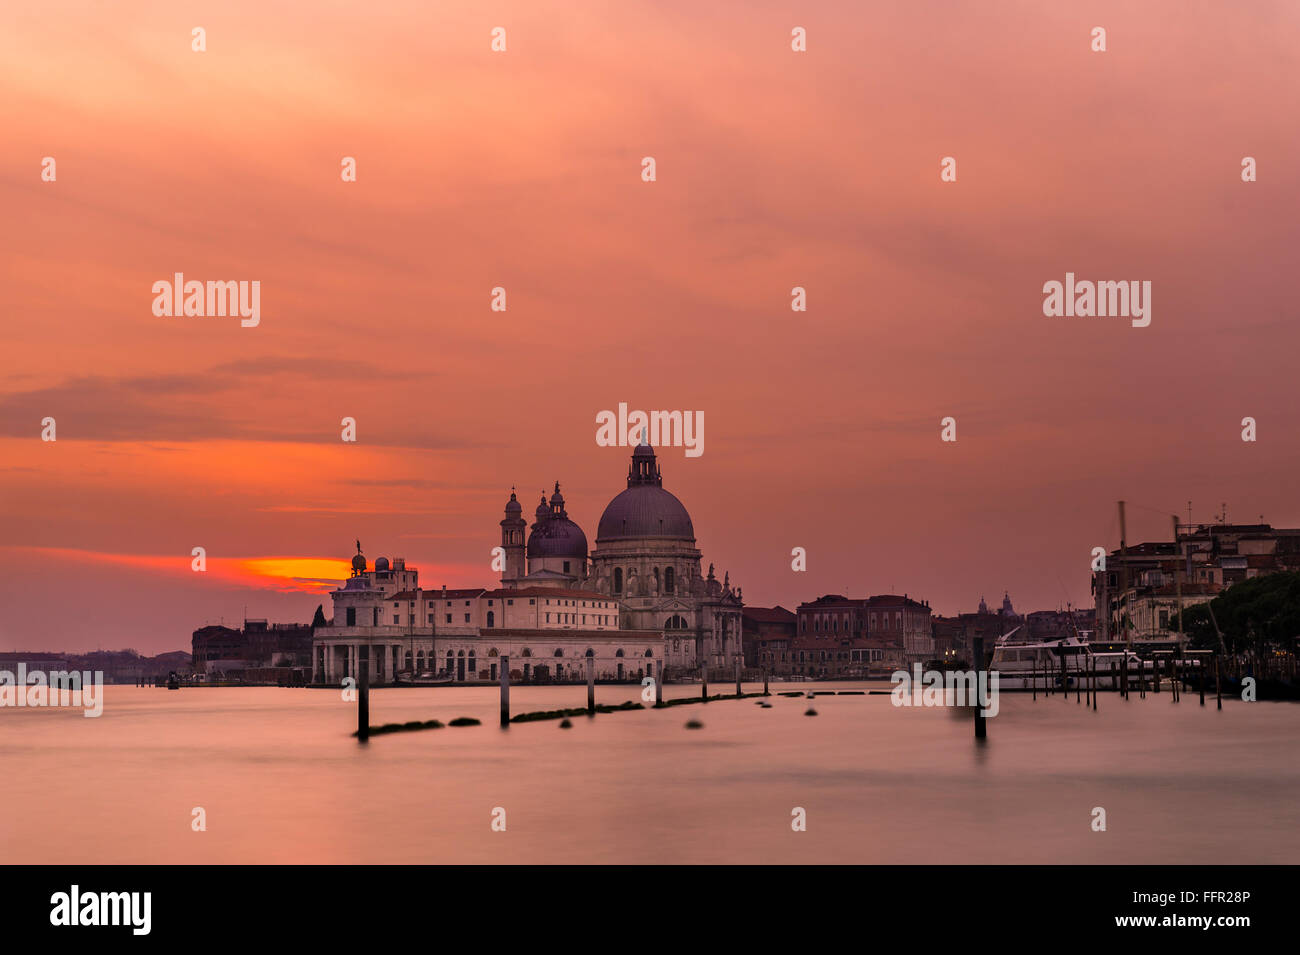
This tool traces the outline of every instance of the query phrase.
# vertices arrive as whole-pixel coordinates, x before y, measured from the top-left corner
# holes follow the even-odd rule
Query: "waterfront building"
[[[249,682],[302,682],[311,665],[312,625],[294,624],[272,624],[263,619],[248,619],[240,629],[216,625],[206,626],[193,631],[190,664],[195,675],[205,680],[245,680]],[[145,676],[156,675],[156,668],[146,669]]]
[[[867,636],[884,645],[901,646],[907,663],[926,662],[934,658],[934,646],[931,609],[927,603],[910,598],[908,594],[900,595],[871,596],[865,603],[863,614],[867,627]]]
[[[918,601],[907,595],[886,594],[863,598],[849,598],[833,593],[802,604],[797,609],[797,634],[792,661],[796,675],[839,676],[852,677],[863,676],[870,670],[894,669],[915,662],[925,662],[933,658],[934,646],[931,610],[927,602]]]
[[[43,672],[61,672],[73,669],[68,655],[61,653],[30,651],[0,651],[0,671],[6,671],[14,675],[15,680],[21,664],[27,673]]]
[[[1141,542],[1109,553],[1104,569],[1093,572],[1092,583],[1098,644],[1110,646],[1131,642],[1157,649],[1179,643],[1181,636],[1174,628],[1180,606],[1185,608],[1212,600],[1219,592],[1241,581],[1276,572],[1300,570],[1300,529],[1281,529],[1262,522],[1257,524],[1178,524],[1172,541]]]
[[[771,608],[745,607],[742,612],[742,638],[745,666],[766,668],[769,673],[789,672],[792,643],[796,635],[797,615],[781,606]]]
[[[526,680],[583,680],[589,655],[600,679],[638,679],[665,665],[682,674],[696,674],[704,665],[727,676],[742,657],[742,595],[726,576],[718,582],[712,564],[703,576],[691,517],[679,500],[664,488],[653,448],[643,443],[634,450],[625,488],[606,506],[598,525],[595,549],[589,553],[587,535],[569,516],[558,481],[549,499],[543,494],[530,532],[515,491],[511,492],[500,523],[500,587],[422,590],[416,569],[380,556],[371,570],[358,545],[350,579],[332,593],[333,619],[315,634],[313,661],[315,680],[332,683],[357,673],[360,660],[370,660],[370,679],[381,684],[401,673],[448,676],[459,681],[498,679],[498,657],[509,653],[511,670]]]
[[[986,658],[990,655],[998,639],[1007,634],[1016,633],[1021,619],[1013,612],[1004,612],[1011,607],[1009,596],[1004,598],[1003,611],[991,611],[982,597],[975,613],[960,613],[951,617],[935,617],[932,626],[935,659],[969,665],[973,659],[974,638],[982,638]]]

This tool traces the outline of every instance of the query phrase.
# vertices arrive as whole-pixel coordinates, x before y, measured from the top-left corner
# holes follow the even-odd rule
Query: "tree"
[[[1218,649],[1218,638],[1214,625],[1215,620],[1222,631],[1227,653],[1235,655],[1248,654],[1260,659],[1275,651],[1294,652],[1296,635],[1300,633],[1300,572],[1284,572],[1255,577],[1236,584],[1219,594],[1208,604],[1199,604],[1184,611],[1182,625],[1192,647],[1199,649]]]
[[[327,626],[327,623],[323,613],[323,605],[318,605],[311,626],[313,630]]]

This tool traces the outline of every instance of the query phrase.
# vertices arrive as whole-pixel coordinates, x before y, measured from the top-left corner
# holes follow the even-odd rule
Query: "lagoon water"
[[[770,710],[746,700],[577,717],[566,731],[555,720],[499,727],[496,688],[405,688],[372,691],[371,723],[476,716],[484,725],[383,735],[360,745],[353,737],[356,709],[332,689],[107,687],[103,717],[88,720],[77,710],[0,709],[0,741],[7,770],[0,824],[0,857],[18,863],[768,863],[1291,863],[1300,855],[1300,706],[1225,700],[1222,713],[1188,693],[1175,705],[1167,692],[1128,701],[1103,693],[1096,714],[1069,698],[1004,694],[983,746],[975,744],[970,716],[959,710],[893,707],[888,696],[819,696],[813,701],[775,695],[802,685],[774,684]],[[585,705],[585,686],[511,688],[513,713]],[[603,704],[641,698],[639,686],[599,687]],[[806,809],[807,832],[791,831],[793,808]],[[1092,832],[1093,807],[1105,808],[1107,831]],[[506,810],[506,832],[491,831],[493,808]],[[206,810],[206,832],[191,830],[193,808]],[[667,686],[668,699],[698,694],[698,687]],[[814,684],[814,690],[864,689],[869,684]]]

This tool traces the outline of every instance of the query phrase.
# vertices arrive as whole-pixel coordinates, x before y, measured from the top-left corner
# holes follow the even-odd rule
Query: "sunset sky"
[[[1209,520],[1226,501],[1230,518],[1300,527],[1296,288],[1300,217],[1300,3],[943,3],[453,2],[47,2],[0,9],[0,649],[189,649],[192,629],[219,620],[307,621],[360,538],[368,557],[406,557],[426,587],[488,585],[503,506],[515,484],[527,515],[556,480],[593,546],[599,513],[624,484],[628,449],[597,447],[595,415],[618,407],[703,411],[706,453],[660,450],[664,483],[690,510],[703,556],[743,588],[746,604],[793,606],[824,593],[908,593],[952,614],[1009,592],[1019,611],[1087,604],[1090,548],[1119,546],[1115,501],[1130,501],[1130,540],[1168,539],[1170,513]],[[178,272],[194,279],[261,281],[261,325],[244,329],[237,318],[155,317],[151,285]],[[1152,281],[1152,320],[1044,317],[1042,285],[1070,271],[1082,278]],[[941,157],[957,158],[958,182],[940,182]],[[942,417],[957,418],[958,442],[940,442]],[[791,312],[791,287],[807,288],[808,312]],[[507,288],[508,312],[489,310],[492,287]],[[358,443],[340,441],[342,417],[357,419]],[[194,546],[207,548],[208,573],[189,570]],[[1240,440],[1242,417],[1258,419],[1258,442]],[[1242,157],[1256,157],[1259,181],[1241,182]],[[808,548],[808,572],[791,572],[794,546]],[[657,182],[641,182],[641,157],[656,157]],[[792,27],[807,28],[807,53],[790,50]],[[1090,51],[1092,27],[1106,27],[1108,51]],[[340,181],[343,156],[356,157],[358,181]],[[507,28],[507,52],[489,49],[494,26]],[[57,442],[41,441],[43,417],[57,419]],[[57,160],[57,181],[40,180],[44,156]],[[206,29],[207,52],[191,51],[193,27]]]

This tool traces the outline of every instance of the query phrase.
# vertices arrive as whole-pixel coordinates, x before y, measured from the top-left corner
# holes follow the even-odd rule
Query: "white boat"
[[[1082,635],[1035,643],[1013,642],[1015,631],[998,639],[989,669],[999,672],[999,689],[1044,689],[1062,686],[1062,669],[1067,687],[1075,685],[1080,677],[1095,671],[1098,689],[1117,689],[1122,681],[1124,660],[1127,655],[1130,681],[1137,681],[1142,662],[1134,651],[1094,652]],[[1149,675],[1152,665],[1146,662],[1145,669]]]

